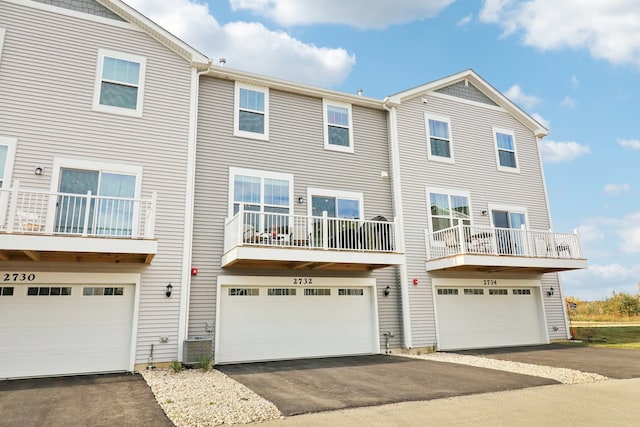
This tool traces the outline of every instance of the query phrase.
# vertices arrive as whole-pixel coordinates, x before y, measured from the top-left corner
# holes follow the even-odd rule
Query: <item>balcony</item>
[[[239,212],[225,222],[224,254],[222,258],[222,266],[237,268],[292,269],[330,270],[335,271],[367,271],[401,264],[404,257],[398,245],[397,227],[394,221],[329,218],[325,213],[322,217],[306,216],[248,211],[241,208]]]
[[[138,199],[98,196],[90,194],[72,194],[22,189],[17,181],[12,188],[0,190],[0,261],[69,262],[130,263],[149,264],[157,252],[157,242],[154,238],[156,203],[156,193],[149,199]]]
[[[587,261],[583,256],[577,232],[571,233],[557,233],[541,231],[461,225],[431,233],[425,231],[427,254],[426,271],[459,271],[496,272],[508,271],[537,274],[587,268]]]

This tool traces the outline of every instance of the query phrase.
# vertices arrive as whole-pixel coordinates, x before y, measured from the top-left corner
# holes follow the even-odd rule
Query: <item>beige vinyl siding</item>
[[[293,203],[294,214],[307,215],[307,187],[358,192],[363,193],[365,219],[381,215],[392,221],[393,217],[390,180],[380,178],[380,171],[388,171],[387,125],[385,111],[353,106],[353,123],[355,154],[324,150],[322,99],[271,90],[269,94],[270,141],[263,141],[233,137],[234,82],[210,77],[202,77],[200,87],[193,249],[193,265],[199,268],[198,276],[192,277],[190,301],[189,336],[206,335],[205,324],[215,322],[216,278],[220,275],[243,275],[297,277],[376,277],[381,332],[390,331],[395,335],[391,343],[393,347],[401,346],[400,292],[397,286],[396,269],[392,267],[376,271],[369,276],[365,273],[314,271],[278,271],[230,269],[221,269],[220,264],[223,248],[224,220],[228,215],[229,167],[239,167],[292,174],[294,178],[294,198],[305,196],[305,204]],[[388,284],[392,290],[390,297],[382,297],[382,291]]]
[[[432,287],[429,274],[425,272],[426,249],[425,244],[425,229],[430,228],[425,188],[460,190],[469,192],[474,225],[490,226],[490,216],[481,216],[481,212],[488,209],[488,204],[499,204],[526,207],[528,224],[531,229],[546,230],[550,228],[542,174],[539,161],[537,142],[532,132],[508,113],[491,106],[486,107],[456,101],[455,98],[425,95],[407,101],[398,107],[398,126],[405,229],[405,238],[409,281],[414,278],[419,279],[419,285],[410,287],[411,317],[414,346],[428,346],[436,343]],[[450,117],[455,164],[450,164],[427,160],[425,112]],[[520,174],[497,171],[493,127],[512,130],[515,136],[517,158]],[[549,328],[558,327],[560,331],[564,330],[564,322],[558,313],[554,298],[545,298],[545,307]],[[513,275],[496,275],[503,278],[519,278]],[[546,275],[544,280],[552,280],[553,275]],[[426,97],[427,103],[421,101]]]
[[[13,179],[21,180],[21,186],[49,190],[54,158],[69,158],[138,165],[143,167],[141,196],[147,198],[155,191],[158,195],[155,235],[158,241],[158,253],[150,266],[138,266],[65,264],[46,266],[49,271],[136,272],[142,273],[136,363],[146,363],[153,342],[155,361],[176,359],[177,349],[179,302],[183,249],[190,85],[191,68],[188,63],[142,32],[4,2],[0,2],[0,26],[8,28],[0,74],[0,134],[18,138]],[[147,60],[143,118],[136,118],[92,111],[97,54],[100,48],[144,56]],[[164,295],[164,288],[169,282],[174,286],[173,297],[169,299]],[[35,166],[44,167],[45,173],[40,177],[33,174]],[[160,336],[169,336],[169,343],[160,344]],[[13,268],[12,264],[4,262],[4,268]]]

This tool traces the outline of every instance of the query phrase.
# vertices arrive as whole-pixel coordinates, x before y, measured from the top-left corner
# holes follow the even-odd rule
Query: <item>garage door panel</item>
[[[71,289],[71,295],[28,295],[27,287],[16,286],[14,295],[10,298],[0,297],[0,312],[3,320],[0,324],[0,341],[7,344],[0,347],[0,378],[57,375],[96,372],[121,371],[129,369],[131,350],[131,340],[135,287],[131,285],[117,285],[123,295],[83,295],[83,288],[92,287],[87,285],[63,285]],[[101,292],[112,292],[104,291],[104,285],[100,288]],[[37,287],[47,287],[41,284]]]
[[[305,295],[304,288],[296,289],[296,295],[268,295],[266,287],[260,288],[260,295],[229,295],[229,288],[223,286],[221,290],[220,315],[218,333],[218,344],[216,350],[216,363],[266,360],[368,353],[377,352],[376,327],[374,320],[372,294],[369,288],[363,288],[361,296],[338,295],[338,288],[330,288],[330,295]]]
[[[439,348],[444,350],[536,344],[545,343],[543,315],[541,306],[539,302],[539,291],[536,287],[529,289],[531,294],[514,294],[510,288],[507,295],[491,294],[485,288],[482,294],[472,295],[464,295],[464,288],[459,288],[457,295],[448,294],[442,295],[437,295],[437,309],[439,336]]]

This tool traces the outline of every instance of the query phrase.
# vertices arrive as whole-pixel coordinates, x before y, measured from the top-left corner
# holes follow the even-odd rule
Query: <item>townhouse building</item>
[[[208,59],[120,1],[49,1],[1,0],[0,9],[0,311],[0,378],[112,371],[131,371],[150,360],[174,360],[179,349],[178,330],[182,285],[189,276],[184,248],[189,246],[191,184],[189,150],[193,145],[198,65],[206,68]]]
[[[401,348],[456,349],[543,343],[569,337],[558,272],[587,267],[576,234],[552,232],[538,142],[548,131],[470,69],[381,100],[333,91],[213,65],[207,58],[119,0],[0,0],[0,343],[0,378],[138,370],[176,360],[189,364],[209,355],[218,363],[382,353]]]

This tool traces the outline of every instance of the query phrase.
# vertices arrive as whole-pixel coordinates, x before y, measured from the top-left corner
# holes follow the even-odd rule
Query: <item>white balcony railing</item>
[[[85,194],[73,194],[20,188],[17,180],[12,188],[0,189],[0,232],[49,235],[64,235],[88,237],[101,237],[141,239],[154,239],[156,203],[156,193],[150,199],[141,199],[117,197],[94,196],[90,191]]]
[[[491,227],[481,227],[465,225],[461,225],[431,233],[425,231],[427,254],[427,260],[432,260],[457,255],[467,254],[548,258],[582,259],[583,255],[577,231],[573,233],[556,233],[549,231],[539,231],[524,229],[514,229]]]
[[[312,216],[304,216],[276,213],[268,213],[245,210],[241,207],[239,212],[225,221],[225,252],[239,246],[253,246],[340,251],[347,250],[363,252],[380,252],[395,253],[399,252],[396,223],[380,220],[368,220],[333,218],[328,217],[326,211],[322,217]]]

